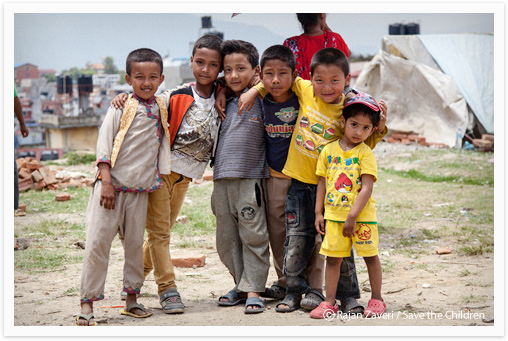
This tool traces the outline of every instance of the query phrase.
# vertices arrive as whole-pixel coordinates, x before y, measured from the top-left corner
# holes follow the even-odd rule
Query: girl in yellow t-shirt
[[[386,305],[381,296],[382,271],[378,255],[378,236],[376,218],[375,201],[371,196],[374,182],[377,178],[377,168],[375,156],[372,151],[364,142],[378,127],[380,108],[372,97],[364,93],[359,93],[345,104],[340,126],[344,129],[344,136],[338,140],[326,145],[319,156],[316,173],[319,177],[316,195],[315,224],[317,232],[325,236],[319,253],[327,256],[325,277],[326,299],[309,314],[313,318],[325,318],[329,315],[337,312],[339,308],[335,301],[336,288],[340,274],[340,267],[343,257],[349,257],[353,243],[359,256],[364,257],[368,270],[372,292],[372,296],[364,313],[365,317],[380,315],[386,311]]]

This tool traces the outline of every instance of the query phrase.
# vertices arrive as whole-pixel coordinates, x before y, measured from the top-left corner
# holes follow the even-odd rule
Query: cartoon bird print
[[[338,178],[335,184],[335,187],[338,192],[343,193],[347,193],[351,192],[353,185],[351,181],[345,173],[341,173]]]

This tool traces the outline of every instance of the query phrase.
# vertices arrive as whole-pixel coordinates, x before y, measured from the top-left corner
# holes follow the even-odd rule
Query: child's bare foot
[[[82,302],[81,305],[81,313],[77,316],[76,321],[76,325],[81,326],[94,326],[96,323],[94,319],[93,318],[93,302]]]
[[[245,314],[249,314],[260,313],[266,310],[263,302],[259,297],[259,293],[255,292],[249,292],[247,296],[248,296],[245,306],[244,311]]]
[[[234,290],[229,291],[226,295],[221,296],[218,300],[218,305],[223,306],[234,306],[246,301],[246,296],[244,292],[239,293]]]
[[[249,292],[247,295],[247,298],[252,298],[250,297],[258,298],[260,297],[258,293],[253,292]],[[247,305],[246,303],[245,310],[255,309],[260,307],[257,305],[253,305],[251,304]]]
[[[137,304],[137,295],[128,293],[126,299],[126,304],[125,308],[121,313],[124,315],[126,315],[138,318],[143,318],[151,316],[153,313],[147,309],[141,304]]]

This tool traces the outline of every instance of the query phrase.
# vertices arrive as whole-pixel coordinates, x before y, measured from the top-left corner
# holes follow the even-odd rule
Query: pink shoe
[[[370,301],[369,299],[368,305],[363,315],[365,317],[378,316],[384,314],[386,310],[386,304],[384,301],[375,299],[371,299]]]
[[[331,304],[325,301],[322,301],[319,305],[319,306],[314,309],[310,312],[310,316],[311,318],[320,319],[327,319],[331,317],[332,315],[337,313],[339,309],[339,306],[337,305],[332,306]]]

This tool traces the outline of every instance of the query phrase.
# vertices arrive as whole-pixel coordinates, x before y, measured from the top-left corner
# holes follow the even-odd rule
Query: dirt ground
[[[462,256],[455,252],[445,255],[438,255],[434,252],[437,247],[450,247],[455,250],[459,246],[454,244],[441,245],[439,241],[425,241],[417,245],[421,252],[417,258],[404,254],[393,253],[399,241],[381,237],[380,246],[380,257],[383,264],[390,269],[383,274],[383,295],[387,305],[387,313],[380,318],[370,319],[338,316],[328,321],[311,319],[306,311],[302,310],[285,314],[275,312],[276,301],[265,299],[267,310],[262,314],[247,315],[243,313],[243,306],[221,307],[216,303],[219,296],[228,292],[233,286],[233,280],[221,262],[215,249],[215,236],[209,236],[199,249],[172,249],[172,255],[201,254],[206,255],[206,265],[198,268],[175,268],[177,284],[186,308],[184,314],[168,315],[163,313],[158,302],[157,290],[152,273],[147,278],[139,301],[154,312],[153,316],[146,319],[137,319],[121,315],[119,306],[123,304],[119,296],[122,285],[123,250],[117,238],[111,251],[110,265],[106,282],[105,299],[96,303],[94,312],[99,328],[106,326],[490,326],[494,326],[494,253],[475,256]],[[63,294],[70,288],[79,287],[81,264],[72,264],[60,269],[32,274],[14,270],[14,326],[74,326],[74,314],[79,313],[79,299],[77,295],[69,296]],[[366,305],[369,298],[368,277],[363,259],[357,258],[358,274],[362,295],[358,302]],[[15,218],[15,224],[20,226],[36,219],[46,219],[44,212],[29,216]],[[63,214],[57,218],[83,222],[84,215]],[[268,281],[269,285],[275,278],[275,272],[271,267]],[[172,245],[178,243],[178,236],[172,236]],[[386,150],[379,150],[380,154],[391,152]]]

